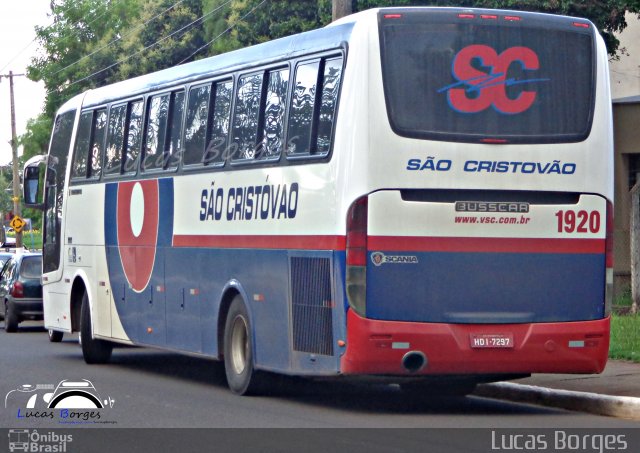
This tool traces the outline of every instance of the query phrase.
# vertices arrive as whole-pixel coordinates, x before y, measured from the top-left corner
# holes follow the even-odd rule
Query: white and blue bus
[[[229,386],[238,395],[257,390],[268,372],[312,376],[385,376],[410,388],[425,389],[439,378],[471,390],[476,383],[541,373],[600,373],[606,364],[609,342],[613,168],[611,108],[606,47],[593,24],[583,19],[524,12],[452,8],[395,8],[370,10],[350,16],[327,27],[183,65],[88,91],[69,100],[57,113],[48,156],[33,159],[24,167],[26,205],[44,208],[43,251],[44,317],[52,341],[60,341],[64,332],[80,332],[83,355],[87,363],[108,362],[114,343],[159,347],[224,360]]]

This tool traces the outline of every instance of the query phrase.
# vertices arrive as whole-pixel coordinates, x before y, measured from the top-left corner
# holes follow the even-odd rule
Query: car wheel
[[[251,327],[247,310],[241,297],[237,295],[232,302],[225,322],[224,343],[224,357],[225,371],[229,388],[234,393],[240,395],[254,394],[259,392],[262,376],[254,369],[253,356],[253,341]]]
[[[15,311],[7,301],[5,301],[5,316],[4,314],[5,330],[6,332],[11,333],[16,332],[18,327],[19,322],[17,314]]]
[[[60,331],[57,331],[52,329],[48,329],[48,337],[50,342],[54,342],[54,343],[62,341],[64,333]]]
[[[80,328],[81,336],[81,346],[84,360],[88,364],[101,364],[109,362],[112,354],[113,344],[107,341],[92,338],[92,323],[88,295],[85,293],[83,297],[81,308],[81,324]]]

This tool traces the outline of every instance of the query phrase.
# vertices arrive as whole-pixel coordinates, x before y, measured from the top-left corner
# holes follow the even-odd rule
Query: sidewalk
[[[609,360],[603,373],[596,375],[570,375],[562,374],[558,375],[546,374],[533,375],[529,378],[512,381],[514,383],[544,387],[556,389],[594,393],[606,395],[635,397],[640,399],[640,363]]]
[[[536,374],[531,377],[508,382],[482,385],[477,388],[476,395],[563,408],[629,419],[640,420],[640,364],[621,361],[610,360],[604,372],[598,375],[542,374]]]

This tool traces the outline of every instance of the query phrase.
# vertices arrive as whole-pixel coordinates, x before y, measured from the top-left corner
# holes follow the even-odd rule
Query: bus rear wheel
[[[242,395],[257,394],[260,384],[260,374],[254,369],[253,356],[253,338],[248,313],[241,296],[236,296],[232,302],[225,322],[224,343],[224,358],[225,370],[228,386],[234,394]]]
[[[109,362],[112,352],[113,344],[105,340],[94,339],[92,335],[92,323],[89,302],[87,293],[85,293],[82,300],[81,311],[80,342],[84,359],[87,364],[101,364]]]

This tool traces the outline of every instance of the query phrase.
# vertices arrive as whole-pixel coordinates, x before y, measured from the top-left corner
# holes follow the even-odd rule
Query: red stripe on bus
[[[482,238],[460,237],[416,237],[368,236],[368,249],[372,251],[442,252],[473,252],[496,253],[560,253],[583,254],[605,254],[605,239],[569,239],[559,238],[555,239],[545,238]]]
[[[436,237],[420,237],[368,236],[368,249],[372,251],[452,252],[519,253],[555,253],[600,254],[605,252],[605,239],[595,239],[503,238]],[[275,249],[340,250],[345,250],[345,236],[316,235],[174,235],[173,240],[174,247],[252,248]]]
[[[176,247],[196,247],[201,248],[205,247],[220,248],[248,248],[271,249],[292,249],[315,250],[345,250],[345,236],[319,235],[201,235],[174,235],[172,244]]]

